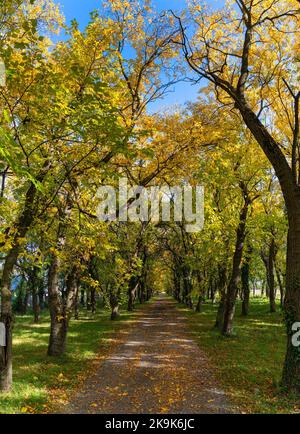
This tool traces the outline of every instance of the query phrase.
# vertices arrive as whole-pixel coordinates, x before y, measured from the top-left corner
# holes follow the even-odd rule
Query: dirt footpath
[[[150,304],[140,314],[125,340],[113,348],[112,352],[99,366],[91,377],[87,379],[82,388],[65,408],[60,411],[64,413],[94,413],[103,414],[165,413],[181,414],[190,413],[198,414],[209,413],[232,413],[230,405],[224,393],[219,387],[211,369],[207,358],[192,338],[189,331],[186,318],[176,309],[175,303],[166,298],[162,297]]]

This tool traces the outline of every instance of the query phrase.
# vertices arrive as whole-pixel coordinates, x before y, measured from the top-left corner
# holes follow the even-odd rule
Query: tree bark
[[[224,318],[226,301],[226,292],[224,289],[221,293],[221,295],[219,303],[216,317],[215,328],[219,329],[221,332],[223,327],[224,322]]]
[[[184,297],[184,301],[187,307],[191,309],[193,309],[193,302],[191,294],[192,292],[192,282],[191,271],[189,267],[190,266],[184,265],[183,268],[183,283]]]
[[[147,288],[146,295],[146,301],[148,301],[152,298],[153,294],[153,290],[151,288]]]
[[[34,205],[36,194],[36,187],[32,182],[26,194],[24,209],[18,221],[15,226],[16,229],[14,238],[12,242],[12,247],[8,253],[4,261],[1,284],[1,312],[0,321],[5,325],[6,341],[6,347],[0,347],[0,391],[9,391],[12,384],[12,334],[13,322],[12,311],[11,288],[11,282],[13,271],[17,261],[21,247],[20,242],[25,236],[34,219],[35,213]]]
[[[246,233],[246,221],[249,207],[250,203],[246,198],[245,203],[243,208],[240,213],[239,222],[236,235],[236,243],[232,267],[232,271],[230,280],[227,291],[226,298],[224,316],[224,321],[222,329],[222,334],[228,336],[232,335],[233,327],[233,320],[235,311],[235,307],[236,299],[238,291],[238,285],[240,277],[240,273],[243,250]]]
[[[40,310],[39,303],[38,295],[39,283],[38,274],[39,270],[37,267],[33,267],[30,271],[28,275],[29,275],[29,284],[30,290],[32,297],[32,306],[34,318],[34,323],[38,323],[39,321]]]
[[[38,292],[38,301],[40,310],[43,310],[45,306],[45,297],[44,284],[41,280]]]
[[[25,293],[23,303],[23,310],[22,312],[25,316],[27,313],[30,297],[30,293],[31,291],[30,285],[31,287],[30,282],[26,282],[25,289]]]
[[[90,292],[91,294],[91,310],[93,315],[96,314],[96,290],[95,288],[91,288]]]
[[[224,321],[224,317],[226,300],[226,293],[227,275],[227,271],[226,266],[220,266],[218,272],[219,276],[218,283],[218,287],[220,295],[220,299],[216,317],[215,328],[218,328],[221,332],[223,325]]]
[[[143,246],[143,251],[141,255],[142,261],[142,266],[141,275],[139,279],[138,292],[139,300],[142,305],[145,301],[147,297],[146,291],[147,273],[147,267],[148,251],[147,246]]]
[[[83,307],[85,307],[85,290],[83,289],[81,289],[80,294],[80,305]]]
[[[92,309],[91,297],[91,293],[90,289],[87,289],[86,294],[86,305],[87,311],[91,311]]]
[[[138,296],[140,304],[143,304],[145,302],[146,296],[146,289],[145,280],[145,276],[143,273],[139,281],[138,290]]]
[[[76,282],[75,296],[75,300],[74,315],[75,320],[78,320],[79,318],[79,296],[80,282],[78,278]]]
[[[58,277],[59,269],[59,260],[57,254],[53,253],[52,255],[51,262],[49,269],[48,282],[48,288],[49,304],[51,323],[48,351],[48,356],[59,356],[64,353],[65,350],[66,336],[61,308],[61,302],[60,298]]]
[[[119,316],[119,299],[118,295],[112,292],[111,291],[110,297],[111,315],[111,320],[116,320]]]
[[[203,283],[203,279],[202,275],[198,269],[196,273],[199,295],[197,304],[195,310],[197,313],[201,313],[202,311],[203,302],[205,301],[205,294],[202,287]]]
[[[22,284],[19,284],[17,288],[18,292],[18,293],[15,305],[15,311],[22,314],[23,312],[23,291]]]
[[[40,317],[40,308],[38,298],[38,294],[36,286],[35,285],[32,289],[32,303],[34,318],[34,323],[39,323]]]
[[[250,267],[251,256],[252,250],[250,246],[248,245],[247,251],[244,262],[242,266],[241,274],[242,288],[242,316],[247,316],[249,313],[250,291],[249,281]]]
[[[241,273],[242,289],[242,316],[247,316],[249,313],[250,290],[249,287],[249,264],[250,263],[246,262],[242,265]]]
[[[10,391],[12,383],[12,338],[13,320],[11,300],[11,276],[17,259],[18,253],[17,248],[11,250],[6,258],[3,271],[1,285],[1,313],[0,322],[4,324],[6,335],[5,337],[6,347],[0,347],[0,391],[5,392]]]
[[[288,338],[287,343],[287,349],[282,379],[283,385],[289,389],[287,390],[294,390],[300,393],[300,367],[299,348],[292,345],[292,340],[293,332],[292,327],[295,322],[300,322],[300,210],[297,218],[290,227],[288,233],[287,269],[286,282],[286,293],[284,303],[285,318],[287,329],[287,334]]]
[[[289,228],[288,233],[286,270],[287,274],[286,281],[286,292],[284,306],[286,327],[287,329],[287,348],[282,377],[282,384],[289,390],[293,390],[300,391],[300,365],[299,348],[292,346],[292,340],[293,332],[292,327],[295,322],[300,322],[300,188],[294,178],[293,173],[279,145],[273,138],[251,109],[247,105],[244,99],[240,101],[236,101],[238,107],[246,124],[258,142],[273,166],[280,183],[285,201],[288,217]]]
[[[282,309],[284,305],[284,287],[280,273],[280,271],[278,267],[275,262],[275,267],[276,275],[279,287],[280,293],[280,305]]]
[[[178,269],[175,269],[173,274],[174,284],[174,297],[179,303],[180,301],[180,289],[181,291],[180,284],[180,276],[177,270]],[[175,266],[176,268],[176,263]]]
[[[268,253],[262,252],[261,255],[263,261],[266,269],[266,273],[267,289],[266,294],[269,299],[270,311],[272,313],[276,312],[276,300],[275,287],[274,268],[275,258],[276,254],[274,237],[272,237],[269,244],[268,249]]]
[[[202,312],[203,298],[203,296],[199,295],[197,304],[195,310],[195,312],[200,313]]]
[[[132,276],[130,279],[128,287],[128,306],[127,310],[129,311],[133,311],[136,297],[137,290],[139,283],[139,277],[135,276]]]
[[[273,237],[272,238],[271,243],[269,251],[269,267],[268,265],[269,271],[269,287],[270,307],[270,312],[275,314],[276,310],[276,300],[275,285],[274,272],[275,252],[275,241]]]
[[[49,298],[49,305],[51,321],[51,325],[48,349],[48,356],[60,356],[64,354],[66,347],[66,342],[69,322],[73,312],[75,302],[76,286],[77,280],[78,278],[75,265],[71,270],[67,276],[66,281],[66,285],[64,297],[62,298],[60,293],[58,280],[59,270],[59,260],[57,254],[53,252],[51,264],[49,270],[48,286]]]

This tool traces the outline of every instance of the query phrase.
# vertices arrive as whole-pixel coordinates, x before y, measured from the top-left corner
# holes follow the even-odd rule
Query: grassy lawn
[[[188,319],[191,329],[203,350],[208,354],[217,376],[233,402],[242,412],[257,413],[300,413],[299,397],[283,395],[278,388],[285,351],[285,332],[281,313],[272,314],[268,313],[268,301],[254,298],[251,302],[250,316],[246,318],[240,317],[240,305],[237,306],[235,322],[235,336],[231,338],[221,337],[217,331],[213,329],[217,306],[209,303],[205,304],[202,313],[198,314],[190,311],[182,306],[178,307]],[[31,315],[17,317],[14,332],[14,385],[11,393],[0,396],[0,413],[45,413],[53,411],[53,405],[59,405],[67,401],[68,396],[80,383],[93,368],[104,356],[113,343],[114,333],[135,317],[123,310],[120,321],[112,322],[109,318],[109,312],[102,310],[94,317],[86,311],[81,312],[80,321],[71,321],[66,355],[60,358],[50,358],[46,356],[49,332],[49,317],[47,312],[43,313],[40,324],[34,325]]]
[[[67,396],[86,375],[88,371],[93,365],[92,360],[99,360],[112,343],[114,332],[120,329],[124,323],[133,318],[134,314],[123,311],[121,318],[117,321],[110,321],[109,312],[104,310],[93,316],[85,311],[81,311],[80,320],[71,322],[68,338],[66,355],[60,358],[51,358],[46,356],[49,333],[49,313],[44,312],[38,325],[33,324],[32,315],[20,316],[16,317],[16,321],[14,329],[13,356],[14,383],[12,393],[0,395],[0,413],[44,413],[51,412],[53,401],[57,404],[62,403],[66,400]]]
[[[188,318],[191,328],[201,348],[207,353],[216,372],[217,377],[231,398],[232,402],[238,406],[242,412],[251,413],[300,413],[299,396],[286,396],[280,393],[279,384],[284,358],[286,341],[282,315],[278,307],[278,313],[272,314],[268,312],[268,301],[263,299],[253,299],[251,303],[249,318],[240,317],[240,305],[237,306],[235,322],[235,336],[231,338],[225,338],[212,328],[215,320],[217,307],[209,303],[205,304],[203,312],[198,314],[188,310],[182,306],[178,306]]]

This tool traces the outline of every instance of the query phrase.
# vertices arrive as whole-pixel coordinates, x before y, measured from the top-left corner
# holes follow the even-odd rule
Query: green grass
[[[101,353],[110,345],[114,332],[120,329],[125,322],[132,318],[134,314],[124,311],[119,320],[115,321],[110,320],[108,311],[102,310],[94,316],[83,310],[78,321],[71,321],[68,337],[66,354],[59,358],[51,358],[46,355],[49,335],[49,313],[44,312],[38,325],[33,324],[32,315],[20,316],[16,317],[13,342],[13,388],[10,393],[0,395],[0,414],[13,414],[23,412],[36,413],[51,412],[53,402],[62,402],[86,374],[88,368],[92,366],[91,361]]]
[[[178,307],[188,318],[191,328],[202,349],[208,354],[217,376],[233,402],[242,412],[257,413],[300,413],[299,397],[282,395],[278,386],[285,353],[286,337],[281,313],[272,314],[268,313],[268,301],[254,298],[251,302],[250,316],[246,318],[240,317],[240,305],[237,306],[235,322],[235,335],[231,338],[223,338],[213,327],[217,306],[210,303],[205,304],[203,312],[199,314],[192,312],[181,306]],[[14,332],[14,355],[13,359],[14,377],[13,391],[8,394],[0,395],[0,413],[18,413],[22,412],[40,413],[53,411],[53,404],[61,404],[93,367],[93,360],[98,360],[111,344],[115,332],[123,327],[124,323],[133,318],[133,314],[123,311],[121,319],[115,322],[110,321],[109,312],[101,310],[95,317],[85,311],[81,312],[80,321],[71,321],[66,355],[60,358],[51,358],[46,356],[49,332],[49,317],[47,312],[43,313],[40,324],[34,325],[31,315],[17,317]]]
[[[210,303],[205,304],[202,313],[195,313],[182,306],[178,306],[188,318],[191,328],[200,346],[208,355],[215,370],[217,377],[229,395],[232,402],[238,406],[241,412],[252,413],[300,413],[299,403],[300,398],[295,396],[287,396],[281,393],[279,386],[285,351],[286,343],[285,330],[282,315],[279,308],[277,313],[269,313],[268,301],[264,299],[251,299],[250,315],[246,319],[240,316],[240,304],[237,305],[235,320],[234,336],[230,338],[222,337],[213,327],[216,314],[217,306]]]

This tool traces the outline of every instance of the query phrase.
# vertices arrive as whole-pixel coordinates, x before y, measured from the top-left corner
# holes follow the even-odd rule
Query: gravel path
[[[232,413],[231,408],[227,398],[214,377],[207,358],[192,338],[185,318],[176,308],[175,303],[166,298],[162,297],[149,304],[144,310],[140,312],[134,325],[124,339],[113,348],[111,353],[96,369],[95,373],[85,381],[80,391],[76,393],[70,403],[62,409],[63,413],[133,414],[146,413],[179,414],[192,413],[196,414],[211,413]]]

